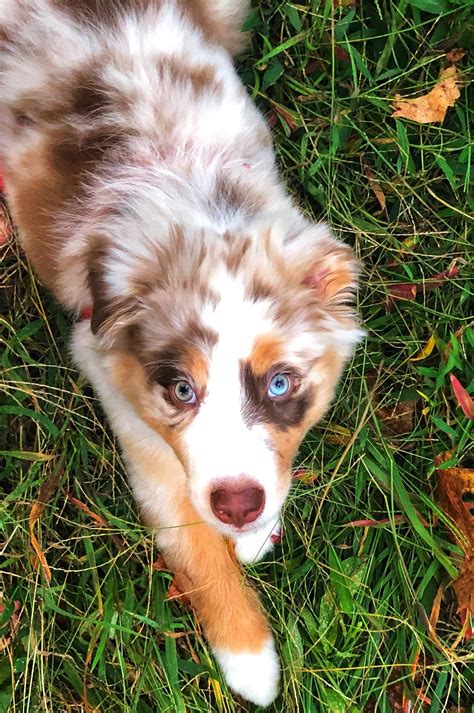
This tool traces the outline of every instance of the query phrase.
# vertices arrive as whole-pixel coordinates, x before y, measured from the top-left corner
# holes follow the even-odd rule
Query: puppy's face
[[[176,229],[167,248],[156,248],[135,266],[133,256],[110,251],[102,244],[90,253],[90,282],[94,300],[92,328],[112,355],[112,378],[139,415],[172,446],[186,472],[191,500],[203,519],[228,534],[260,527],[276,518],[290,487],[292,461],[305,432],[327,411],[343,366],[361,335],[347,302],[355,287],[357,264],[350,249],[331,238],[325,226],[313,226],[292,237],[285,236],[275,225],[245,236],[210,236],[196,232],[192,237]]]

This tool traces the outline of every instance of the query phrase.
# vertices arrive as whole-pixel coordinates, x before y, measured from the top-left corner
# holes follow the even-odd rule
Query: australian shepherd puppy
[[[327,411],[342,369],[362,334],[350,305],[356,285],[358,265],[351,249],[334,238],[325,224],[310,223],[287,195],[276,170],[269,129],[240,82],[231,59],[241,46],[240,28],[246,12],[246,0],[0,0],[0,145],[9,204],[29,260],[63,306],[78,316],[71,343],[74,359],[93,385],[121,446],[136,501],[182,591],[187,592],[229,686],[250,701],[267,706],[278,693],[279,665],[273,639],[255,592],[244,583],[238,562],[254,561],[267,553],[278,535],[280,510],[290,487],[292,462],[303,435]]]

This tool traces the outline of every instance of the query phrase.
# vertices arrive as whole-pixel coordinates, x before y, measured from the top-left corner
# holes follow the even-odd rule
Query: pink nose
[[[211,507],[217,518],[224,523],[232,525],[239,528],[256,520],[263,510],[265,498],[265,494],[263,489],[252,481],[239,481],[234,484],[224,481],[221,486],[214,489],[210,494]]]

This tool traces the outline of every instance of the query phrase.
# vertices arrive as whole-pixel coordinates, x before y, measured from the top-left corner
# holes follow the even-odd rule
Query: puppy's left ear
[[[321,301],[329,307],[338,307],[349,306],[354,302],[360,269],[360,264],[351,248],[333,237],[329,228],[325,223],[318,223],[307,227],[297,233],[287,236],[284,242],[284,254],[293,274],[297,278],[301,285],[312,289]],[[348,315],[352,311],[348,309]]]

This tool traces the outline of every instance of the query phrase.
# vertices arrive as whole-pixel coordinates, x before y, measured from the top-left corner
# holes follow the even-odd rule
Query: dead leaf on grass
[[[386,303],[386,310],[390,311],[397,300],[414,300],[417,294],[425,294],[440,287],[448,280],[456,276],[459,272],[458,266],[454,263],[446,270],[436,274],[432,277],[425,280],[419,284],[409,283],[396,283],[388,286],[388,297]]]
[[[386,210],[386,200],[385,195],[378,181],[376,180],[374,171],[362,161],[362,165],[363,171],[365,175],[368,180],[369,185],[373,192],[380,206],[380,210],[373,214],[378,215]]]
[[[5,209],[0,204],[0,248],[4,246],[8,243],[12,236],[13,232],[11,223],[8,215]]]
[[[377,407],[375,411],[381,424],[381,430],[384,435],[389,436],[406,434],[413,432],[413,417],[416,404],[416,400],[409,400],[399,403],[394,406],[386,407]]]
[[[415,300],[417,292],[417,286],[412,283],[395,283],[397,284],[390,285],[386,305],[387,311],[390,311],[397,300]]]
[[[466,54],[467,50],[460,48],[453,48],[446,54],[445,58],[446,62],[450,64],[455,64],[461,60]]]
[[[393,118],[405,118],[420,123],[430,123],[443,122],[448,108],[454,105],[460,94],[457,77],[457,70],[454,64],[441,71],[437,84],[429,93],[413,99],[406,99],[397,94],[392,104],[394,111],[392,115]]]
[[[474,400],[467,391],[453,374],[450,374],[451,385],[458,403],[460,406],[465,416],[470,419],[474,421]]]
[[[467,500],[474,495],[474,469],[454,467],[442,469],[437,468],[438,481],[437,492],[438,501],[443,509],[452,519],[455,523],[462,536],[452,535],[464,553],[464,558],[458,578],[452,585],[457,598],[459,614],[464,618],[474,613],[474,502]],[[443,453],[434,460],[437,466],[449,459],[451,455],[450,453]],[[469,628],[466,632],[466,638],[470,638],[473,634]]]
[[[36,560],[35,567],[38,563],[41,565],[45,578],[49,584],[51,581],[51,572],[44,553],[38,540],[34,532],[34,527],[44,512],[46,505],[51,499],[57,488],[62,473],[60,468],[57,468],[55,473],[54,473],[44,481],[38,493],[38,496],[31,509],[29,519],[30,542],[36,556]]]
[[[297,128],[297,124],[295,120],[288,110],[284,108],[280,105],[274,102],[273,103],[273,107],[275,112],[281,117],[288,127],[292,134]]]
[[[318,472],[308,468],[303,468],[301,467],[294,471],[292,475],[293,479],[301,482],[306,485],[312,485],[316,480],[319,474]]]
[[[9,622],[9,632],[0,637],[0,652],[4,651],[9,646],[12,644],[16,635],[19,625],[22,607],[21,602],[15,600],[13,603],[13,610]],[[0,614],[3,614],[5,607],[0,601]]]
[[[423,284],[419,286],[420,291],[428,292],[441,286],[447,279],[451,279],[459,274],[459,269],[453,260],[453,263],[450,268],[434,275],[433,277],[426,280]]]
[[[381,138],[376,138],[372,139],[372,143],[381,145],[388,144],[392,144],[396,143],[396,139],[395,138],[383,137],[379,137]]]
[[[410,362],[416,362],[421,361],[428,357],[432,352],[435,346],[435,339],[434,335],[431,335],[428,341],[424,347],[423,347],[419,353],[409,359]]]
[[[334,45],[334,55],[336,59],[342,62],[346,63],[350,62],[350,57],[348,52],[344,49],[338,45]]]

